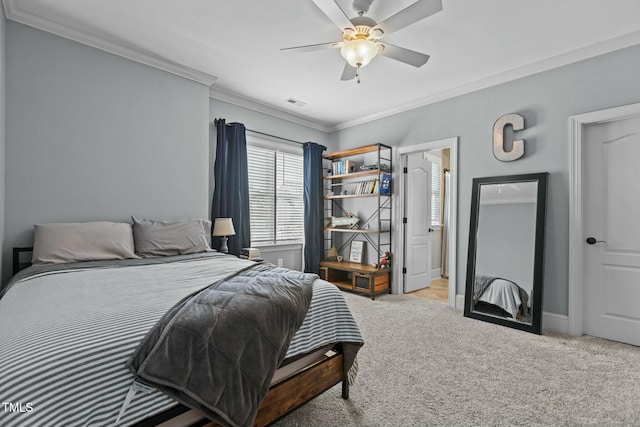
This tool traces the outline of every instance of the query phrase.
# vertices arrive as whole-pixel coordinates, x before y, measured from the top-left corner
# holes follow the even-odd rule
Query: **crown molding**
[[[329,125],[293,114],[283,109],[234,93],[217,88],[213,88],[212,84],[218,79],[214,76],[143,52],[136,48],[123,46],[121,42],[100,38],[55,22],[34,14],[20,10],[18,6],[18,0],[2,0],[7,19],[93,47],[194,81],[210,87],[210,96],[217,99],[272,116],[328,133]]]
[[[618,37],[600,42],[519,67],[440,92],[400,106],[392,108],[370,115],[346,122],[341,123],[329,128],[329,132],[345,129],[418,108],[459,96],[539,73],[557,68],[625,48],[640,44],[640,31],[635,31]]]
[[[248,97],[212,86],[217,77],[142,51],[138,48],[124,46],[121,41],[97,37],[51,21],[37,15],[20,10],[17,6],[20,0],[2,0],[7,19],[45,31],[173,74],[206,85],[210,87],[210,97],[327,133],[345,129],[432,104],[542,72],[601,55],[635,45],[640,44],[640,30],[600,42],[471,82],[395,107],[349,121],[335,124],[314,120],[295,114],[276,106]]]
[[[210,97],[219,100],[226,102],[245,108],[304,126],[324,132],[329,132],[330,128],[328,124],[317,121],[310,120],[307,118],[297,115],[285,110],[236,93],[224,90],[218,87],[210,86]]]
[[[80,43],[141,63],[208,86],[213,84],[217,77],[173,62],[154,55],[142,52],[137,48],[123,46],[121,42],[104,38],[100,38],[55,22],[34,14],[20,10],[18,6],[18,0],[2,0],[7,19],[51,33],[71,40]]]

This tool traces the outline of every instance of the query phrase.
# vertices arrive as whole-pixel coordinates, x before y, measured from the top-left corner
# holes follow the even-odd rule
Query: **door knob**
[[[591,245],[602,242],[603,243],[607,243],[606,241],[600,240],[595,240],[597,239],[593,237],[589,237],[586,239],[586,243],[590,245]]]
[[[433,232],[434,230],[432,228],[428,228],[428,232]]]

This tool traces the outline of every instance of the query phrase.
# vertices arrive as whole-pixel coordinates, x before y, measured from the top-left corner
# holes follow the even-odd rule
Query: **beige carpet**
[[[341,400],[338,385],[275,424],[280,427],[289,426],[589,426],[640,425],[640,348],[589,337],[574,338],[556,335],[535,335],[463,317],[462,313],[440,303],[404,295],[383,295],[374,301],[358,295],[344,294],[359,324],[366,343],[359,355],[360,372],[348,401]]]

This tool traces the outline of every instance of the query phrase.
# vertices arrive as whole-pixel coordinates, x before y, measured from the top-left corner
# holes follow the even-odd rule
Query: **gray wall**
[[[5,192],[5,134],[6,130],[5,121],[5,96],[6,92],[5,87],[6,66],[5,65],[6,21],[4,13],[4,9],[0,6],[0,247],[4,242]],[[0,279],[3,271],[2,264],[0,261]]]
[[[7,46],[5,236],[3,248],[4,278],[10,273],[10,248],[17,245],[31,245],[33,224],[44,222],[65,222],[98,220],[129,221],[131,214],[159,219],[174,219],[186,217],[208,217],[209,142],[208,137],[209,109],[208,88],[204,85],[13,22],[7,22]]]
[[[545,252],[544,311],[567,315],[568,307],[568,259],[569,185],[568,168],[569,162],[568,117],[580,113],[640,102],[640,47],[636,46],[433,104],[368,123],[334,132],[329,137],[343,149],[376,142],[381,142],[397,146],[406,146],[459,136],[458,190],[457,293],[464,294],[472,178],[477,177],[550,171]],[[492,156],[492,125],[499,116],[511,112],[521,113],[525,118],[526,129],[517,135],[527,140],[525,157],[517,161],[502,163]]]
[[[327,133],[285,120],[216,99],[210,98],[210,119],[211,123],[216,118],[224,118],[227,123],[234,122],[241,122],[249,129],[301,142],[312,141],[327,146],[327,152],[334,151],[335,147],[330,144]],[[302,245],[288,245],[282,248],[274,247],[262,248],[262,255],[265,260],[277,265],[279,259],[283,259],[283,267],[299,270],[303,270]],[[212,190],[208,199],[210,204],[214,186],[213,170],[215,158],[216,135],[215,126],[211,125],[210,142],[211,159],[209,181]],[[246,134],[258,137],[262,136],[249,133]],[[274,143],[285,143],[273,139]]]
[[[209,105],[211,123],[217,118],[221,118],[225,119],[227,123],[236,122],[243,123],[247,129],[253,130],[300,142],[306,142],[311,141],[327,146],[327,152],[334,151],[337,146],[330,141],[327,133],[314,129],[286,120],[213,98],[210,98]],[[211,155],[211,164],[209,180],[211,188],[214,189],[214,182],[213,167],[215,159],[216,135],[215,125],[211,124],[209,140]],[[258,137],[262,136],[249,133],[247,135]],[[212,193],[209,197],[209,201],[211,201]],[[274,143],[279,143],[276,139]],[[285,140],[281,143],[286,144]]]
[[[11,246],[31,244],[33,223],[50,221],[127,220],[130,214],[167,218],[208,215],[212,184],[213,141],[208,136],[210,120],[217,116],[244,123],[250,128],[301,141],[312,140],[327,145],[331,151],[376,142],[405,146],[459,136],[458,192],[458,294],[464,292],[471,184],[472,177],[550,171],[547,232],[544,311],[567,314],[568,272],[568,117],[575,114],[640,102],[640,47],[633,47],[329,134],[209,98],[206,87],[170,74],[2,19],[6,60],[5,157],[4,200],[3,271],[6,280]],[[500,115],[512,112],[524,114],[527,129],[517,135],[527,139],[526,156],[517,162],[501,163],[491,155],[491,126]]]

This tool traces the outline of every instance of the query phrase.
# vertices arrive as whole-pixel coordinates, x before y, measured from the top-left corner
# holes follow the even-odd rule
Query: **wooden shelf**
[[[320,266],[330,268],[334,270],[348,271],[352,272],[371,273],[376,273],[383,274],[390,271],[390,268],[380,269],[368,264],[355,263],[344,261],[340,262],[336,261],[321,261]]]
[[[352,179],[371,176],[378,176],[378,169],[369,170],[344,174],[336,175],[329,175],[322,177],[327,180],[338,179]],[[388,173],[390,172],[380,170],[380,173]]]
[[[330,283],[332,283],[337,286],[343,289],[351,290],[353,287],[353,286],[351,281],[334,281]]]
[[[368,194],[350,194],[344,195],[324,196],[324,200],[339,199],[355,198],[368,197],[376,197],[380,194],[376,193],[372,193]],[[379,195],[382,197],[388,197],[391,195]]]
[[[383,233],[388,231],[390,230],[386,230],[364,229],[354,229],[344,228],[328,227],[323,229],[323,231],[339,232],[350,233],[371,234],[379,233]]]
[[[369,295],[371,299],[375,299],[375,295],[382,293],[389,293],[391,289],[390,285],[392,268],[386,268],[381,269],[371,265],[347,262],[327,261],[321,261],[320,266],[320,277],[334,284],[340,288],[352,292]]]
[[[383,144],[370,144],[372,145],[362,146],[357,148],[336,152],[328,154],[323,156],[324,159],[328,159],[332,160],[350,156],[357,155],[379,151],[378,150],[380,146],[380,150],[390,149],[391,148]]]

